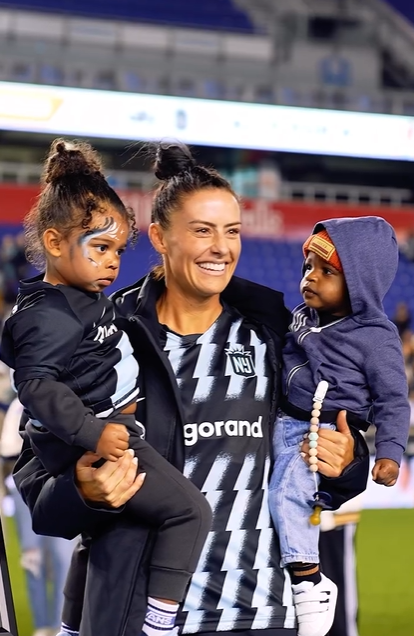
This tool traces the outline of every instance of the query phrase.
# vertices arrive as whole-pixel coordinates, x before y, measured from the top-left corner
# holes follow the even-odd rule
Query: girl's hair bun
[[[56,139],[52,144],[46,160],[43,178],[44,183],[56,184],[63,179],[76,175],[94,176],[103,176],[102,172],[103,168],[102,163],[98,155],[88,143],[75,141],[71,142],[61,139]]]

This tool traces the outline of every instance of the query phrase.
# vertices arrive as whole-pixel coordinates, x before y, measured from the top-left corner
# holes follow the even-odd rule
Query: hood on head
[[[384,318],[383,300],[395,277],[398,266],[398,246],[394,230],[383,218],[374,216],[365,217],[349,217],[325,220],[316,224],[313,230],[313,234],[325,229],[328,233],[337,251],[342,265],[351,303],[353,314],[363,319]]]

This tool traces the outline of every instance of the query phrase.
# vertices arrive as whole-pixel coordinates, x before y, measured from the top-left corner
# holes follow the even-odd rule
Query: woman
[[[154,200],[150,238],[164,263],[145,279],[115,295],[122,328],[127,329],[142,371],[138,416],[146,424],[148,442],[184,473],[204,492],[214,512],[213,528],[184,602],[178,622],[184,633],[248,632],[258,636],[293,636],[296,632],[290,585],[279,565],[279,550],[267,509],[267,478],[271,461],[270,442],[277,405],[281,346],[290,320],[281,293],[232,277],[241,252],[239,203],[229,184],[215,171],[197,165],[186,146],[166,145],[158,147],[155,175],[163,181]],[[135,491],[134,473],[127,455],[111,467],[90,468],[95,457],[87,456],[78,461],[75,481],[72,473],[56,479],[49,478],[27,447],[16,467],[15,479],[32,512],[35,531],[71,537],[87,528],[93,534],[81,634],[105,636],[140,634],[145,608],[146,565],[152,534],[143,527],[141,542],[124,517],[115,524],[117,510]],[[327,430],[319,442],[320,472],[327,477],[337,477],[356,455],[354,466],[331,484],[325,480],[320,488],[331,491],[336,506],[365,487],[368,470],[364,442],[352,436],[342,415],[338,420],[339,432]],[[321,611],[327,594],[319,594],[312,611]],[[77,583],[69,580],[66,595]],[[102,504],[111,505],[111,515]]]

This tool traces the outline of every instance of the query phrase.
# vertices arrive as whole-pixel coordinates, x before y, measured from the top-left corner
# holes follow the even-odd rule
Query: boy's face
[[[344,275],[315,253],[310,250],[305,262],[305,272],[300,284],[300,290],[307,306],[319,311],[325,311],[330,313],[335,316],[342,317],[351,314],[351,305]]]

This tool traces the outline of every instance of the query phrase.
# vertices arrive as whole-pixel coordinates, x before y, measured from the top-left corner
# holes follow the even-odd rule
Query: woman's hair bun
[[[156,177],[161,180],[167,180],[184,172],[189,172],[197,165],[187,145],[178,143],[166,143],[162,142],[156,147],[154,167]]]
[[[102,163],[98,155],[88,143],[75,141],[70,142],[63,139],[56,139],[52,144],[46,160],[43,176],[43,182],[52,184],[56,183],[65,178],[76,175],[80,175],[89,176],[89,175],[102,176],[102,172],[103,168]]]

